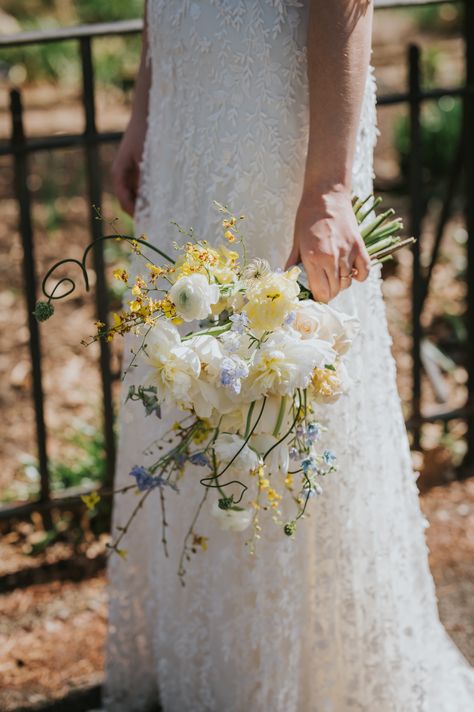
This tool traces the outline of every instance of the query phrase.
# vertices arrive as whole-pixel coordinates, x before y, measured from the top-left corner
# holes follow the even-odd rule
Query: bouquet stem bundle
[[[374,199],[372,194],[363,199],[353,197],[352,202],[353,210],[360,228],[360,232],[373,264],[383,263],[393,258],[395,252],[415,242],[413,237],[403,239],[399,234],[403,227],[402,218],[395,217],[395,211],[391,208],[377,215],[374,210],[383,202],[381,197]],[[371,214],[375,215],[371,220],[367,221]]]

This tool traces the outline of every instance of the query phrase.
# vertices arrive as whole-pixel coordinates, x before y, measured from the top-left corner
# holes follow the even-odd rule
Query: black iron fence
[[[467,424],[467,453],[464,471],[470,475],[474,460],[474,5],[470,0],[465,0],[463,11],[465,79],[463,86],[423,90],[421,84],[420,49],[412,44],[407,50],[407,87],[405,92],[382,96],[378,100],[379,107],[400,104],[408,105],[410,120],[410,148],[409,173],[410,218],[409,231],[418,240],[413,249],[412,314],[412,333],[413,381],[411,414],[408,424],[413,433],[415,447],[420,447],[420,431],[424,421],[447,423],[453,419],[464,419]],[[37,152],[79,147],[84,151],[90,211],[90,231],[94,240],[101,235],[101,223],[95,219],[94,206],[100,206],[102,197],[101,177],[98,168],[98,149],[100,144],[119,141],[120,132],[98,132],[96,124],[94,67],[92,56],[93,38],[140,33],[142,29],[141,20],[134,20],[26,33],[0,37],[0,49],[72,40],[77,42],[82,71],[83,106],[85,126],[83,133],[36,138],[25,136],[21,95],[15,88],[10,91],[11,134],[9,139],[0,143],[0,156],[10,156],[14,162],[15,194],[19,209],[19,227],[23,249],[23,269],[28,321],[33,393],[40,478],[40,494],[37,500],[0,508],[0,520],[23,517],[40,510],[47,521],[51,507],[71,506],[80,501],[80,496],[52,495],[48,462],[47,427],[45,422],[40,335],[37,322],[32,314],[37,297],[34,230],[32,224],[32,202],[28,179],[30,157]],[[466,321],[468,337],[466,364],[468,375],[468,396],[464,407],[427,416],[421,413],[422,343],[421,315],[458,184],[462,175],[464,179],[465,218],[468,235],[467,248],[467,310]],[[444,96],[461,97],[463,104],[464,126],[449,178],[428,266],[424,268],[420,258],[420,241],[425,208],[421,190],[423,164],[420,115],[422,104]],[[106,487],[112,483],[115,463],[114,420],[109,345],[101,341],[99,362],[103,395],[103,423],[106,463]],[[96,312],[98,321],[107,322],[108,303],[102,243],[98,243],[94,253],[96,280]],[[378,0],[379,8],[429,3],[410,0]]]

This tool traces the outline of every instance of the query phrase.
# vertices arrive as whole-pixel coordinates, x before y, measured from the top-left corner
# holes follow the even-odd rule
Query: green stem
[[[387,219],[395,214],[395,212],[393,209],[389,209],[381,214],[370,224],[363,230],[361,231],[361,235],[364,240],[370,235],[377,230],[377,228],[381,226]]]
[[[287,398],[286,396],[282,396],[279,410],[276,423],[272,435],[277,438],[282,423],[286,407],[286,402]]]
[[[252,401],[252,402],[249,407],[249,410],[247,416],[245,430],[244,435],[244,439],[248,438],[249,433],[250,431],[252,415],[256,404],[256,401]]]
[[[199,331],[195,332],[190,332],[182,337],[182,341],[188,340],[194,336],[203,335],[219,335],[225,332],[230,330],[232,327],[232,322],[229,321],[222,325],[220,325]]]

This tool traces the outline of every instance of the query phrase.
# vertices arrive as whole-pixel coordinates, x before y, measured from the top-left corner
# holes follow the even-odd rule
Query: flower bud
[[[54,311],[54,306],[50,302],[42,301],[38,301],[34,310],[33,313],[38,322],[46,321],[53,315]]]

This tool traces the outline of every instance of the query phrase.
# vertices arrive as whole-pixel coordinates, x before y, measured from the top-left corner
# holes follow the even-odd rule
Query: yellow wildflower
[[[206,551],[208,546],[208,537],[203,536],[195,534],[193,536],[193,548],[200,546],[203,551]]]
[[[131,311],[135,313],[140,311],[141,307],[142,309],[142,303],[143,305],[141,298],[138,298],[138,299],[131,301],[128,302]]]
[[[82,494],[81,499],[86,506],[88,510],[93,510],[100,501],[101,500],[100,496],[97,491],[94,491],[89,494],[83,495]]]
[[[236,241],[236,236],[232,231],[228,230],[224,232],[224,238],[230,242],[232,242],[231,243]]]
[[[288,472],[285,478],[284,483],[285,485],[288,489],[292,489],[294,482],[293,476],[292,474]]]
[[[149,269],[150,273],[151,281],[154,282],[158,278],[164,274],[165,274],[166,270],[163,268],[155,265],[151,263],[147,263],[146,266]]]
[[[168,298],[170,297],[166,297],[157,303],[157,308],[161,309],[164,316],[171,319],[176,317],[176,308],[173,302]]]
[[[277,502],[282,499],[282,497],[275,489],[271,488],[269,488],[267,493],[268,499],[272,502]]]
[[[113,271],[113,277],[118,280],[123,282],[126,283],[128,282],[128,272],[124,269],[117,269]]]

